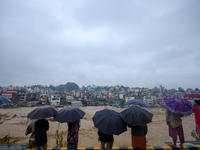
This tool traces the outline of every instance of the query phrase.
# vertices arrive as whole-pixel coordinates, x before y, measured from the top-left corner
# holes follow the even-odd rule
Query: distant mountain
[[[67,82],[66,84],[62,84],[58,86],[55,87],[55,90],[61,91],[66,90],[67,92],[75,90],[79,90],[79,86],[75,83],[71,82]]]

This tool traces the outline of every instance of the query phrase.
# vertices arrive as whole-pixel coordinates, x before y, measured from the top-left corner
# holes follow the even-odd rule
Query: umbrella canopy
[[[143,100],[137,99],[132,99],[128,101],[124,104],[127,105],[141,105],[142,107],[142,105],[146,106],[150,106],[151,105],[147,102]]]
[[[194,112],[194,110],[191,104],[191,103],[184,99],[177,97],[173,97],[169,98],[163,99],[161,101],[163,107],[164,107],[170,111],[171,112],[175,114],[185,115],[188,116]]]
[[[45,106],[41,106],[36,108],[30,112],[27,116],[27,118],[32,119],[42,119],[52,117],[57,113],[58,109],[52,106],[46,105]]]
[[[66,107],[58,111],[56,115],[55,113],[54,120],[59,122],[61,123],[68,122],[74,122],[78,120],[84,118],[82,117],[86,114],[81,108],[77,107],[71,106],[70,107]]]
[[[118,135],[126,131],[127,131],[127,129],[126,125],[122,120],[118,112],[115,111],[110,109],[102,109],[104,110],[97,111],[94,115],[92,119],[93,119],[94,125],[97,129],[98,129],[103,133],[107,135]]]
[[[200,100],[200,94],[186,94],[183,98],[185,99],[194,100]]]
[[[120,111],[120,115],[122,119],[122,120],[130,126],[143,126],[152,121],[153,114],[146,108],[142,107],[138,105],[131,105],[131,106],[123,108],[121,112]]]
[[[26,130],[25,136],[26,134],[26,136],[31,133],[35,131],[35,124],[38,119],[36,119],[32,121],[28,126]],[[48,118],[44,119],[47,120],[48,120]]]
[[[26,136],[31,133],[35,131],[35,122],[39,119],[36,119],[32,121],[28,126],[26,130],[26,134],[25,132]]]
[[[0,104],[9,103],[10,101],[10,100],[2,96],[0,96]]]

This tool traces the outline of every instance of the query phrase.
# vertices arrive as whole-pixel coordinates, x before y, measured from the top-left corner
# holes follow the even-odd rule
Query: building
[[[83,106],[82,102],[80,101],[75,101],[71,102],[72,107],[73,106],[77,106],[75,107],[79,106]]]
[[[53,94],[49,96],[48,101],[49,101],[51,105],[57,106],[60,105],[60,95],[58,94]]]
[[[2,95],[4,97],[11,100],[12,98],[12,94],[16,94],[17,92],[17,90],[6,90],[6,92],[3,92]]]

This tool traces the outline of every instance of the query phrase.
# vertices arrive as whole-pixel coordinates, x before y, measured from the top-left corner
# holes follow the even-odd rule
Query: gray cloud
[[[187,88],[199,88],[200,64],[200,46],[199,41],[200,37],[199,0],[181,0],[175,1],[169,0],[161,1],[157,0],[151,1],[145,1],[141,0],[125,2],[119,1],[90,1],[86,0],[72,1],[63,1],[65,0],[54,1],[50,0],[41,2],[37,0],[25,1],[10,1],[2,0],[0,3],[0,52],[1,76],[0,80],[1,86],[10,85],[31,85],[35,84],[56,85],[62,84],[68,82],[76,82],[79,86],[92,84],[101,85],[121,85],[133,87],[137,86],[151,88],[155,86],[162,85],[167,88],[176,88],[180,87]]]

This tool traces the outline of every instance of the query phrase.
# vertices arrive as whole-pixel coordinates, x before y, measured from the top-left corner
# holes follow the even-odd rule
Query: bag
[[[29,143],[27,147],[28,148],[30,149],[35,147],[35,132],[33,132],[30,137],[29,139]]]

